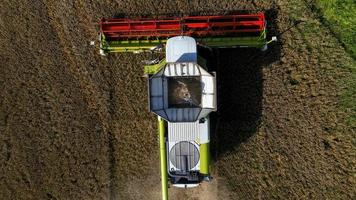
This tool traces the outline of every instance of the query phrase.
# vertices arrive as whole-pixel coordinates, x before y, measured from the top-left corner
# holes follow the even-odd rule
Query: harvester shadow
[[[213,160],[216,161],[226,152],[230,152],[236,148],[243,142],[258,132],[262,118],[263,82],[263,74],[262,69],[272,63],[280,60],[281,52],[281,43],[277,42],[270,45],[267,51],[261,51],[260,49],[248,48],[224,49],[214,49],[213,55],[217,74],[217,79],[218,109],[216,113],[211,114],[211,128],[212,132],[211,137],[211,151]],[[277,10],[271,10],[266,13],[268,24],[268,38],[279,34],[277,25],[274,23],[277,15]]]

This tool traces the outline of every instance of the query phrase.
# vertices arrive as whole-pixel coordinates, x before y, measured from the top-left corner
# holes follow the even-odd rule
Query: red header
[[[178,18],[150,19],[127,19],[123,18],[109,19],[103,19],[100,23],[101,27],[101,31],[108,39],[129,39],[145,37],[168,37],[180,35],[197,36],[203,37],[204,36],[214,36],[246,32],[244,33],[262,32],[265,27],[265,18],[263,13],[257,13],[259,14],[241,15],[211,16],[190,16]]]

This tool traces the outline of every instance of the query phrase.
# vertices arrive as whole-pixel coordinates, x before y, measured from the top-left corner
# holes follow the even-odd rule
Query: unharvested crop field
[[[279,40],[265,52],[250,49],[214,50],[212,62],[215,64],[218,78],[218,112],[214,114],[215,125],[212,137],[213,171],[213,181],[189,190],[169,189],[171,199],[356,199],[356,179],[355,120],[351,120],[355,110],[346,105],[354,106],[352,88],[355,84],[354,73],[355,61],[316,8],[317,2],[300,0],[292,1],[282,0],[254,1],[240,0],[187,0],[165,1],[143,0],[63,1],[49,0],[3,0],[0,4],[0,138],[0,199],[160,199],[159,158],[155,116],[147,111],[146,80],[141,77],[143,73],[142,61],[149,58],[150,54],[117,54],[103,57],[98,54],[98,46],[90,46],[90,42],[98,39],[98,22],[102,17],[123,16],[153,16],[172,13],[177,15],[194,14],[221,14],[237,10],[258,10],[266,12],[270,35],[277,35]],[[285,32],[290,27],[299,21],[297,26]],[[344,93],[348,96],[345,105]]]

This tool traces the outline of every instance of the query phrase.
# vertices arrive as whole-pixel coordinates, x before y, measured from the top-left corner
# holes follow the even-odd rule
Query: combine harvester
[[[197,186],[203,181],[211,180],[209,168],[210,160],[209,144],[210,136],[209,113],[217,109],[216,75],[206,65],[206,60],[197,54],[197,45],[213,48],[224,48],[247,47],[259,48],[263,50],[267,50],[267,44],[275,40],[275,36],[268,42],[266,36],[266,23],[264,13],[258,14],[214,16],[190,16],[178,18],[148,19],[128,19],[124,18],[104,19],[100,22],[100,53],[104,55],[117,52],[131,52],[135,53],[165,49],[165,59],[152,61],[150,65],[143,66],[148,79],[149,109],[158,116],[161,171],[162,191],[162,196],[164,200],[168,199],[168,183],[175,187],[188,188]]]

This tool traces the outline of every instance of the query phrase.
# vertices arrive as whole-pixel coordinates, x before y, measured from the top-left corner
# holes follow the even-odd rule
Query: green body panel
[[[124,52],[132,52],[137,53],[141,52],[148,51],[158,46],[166,43],[167,39],[149,39],[127,40],[107,41],[102,33],[101,38],[100,47],[105,53]],[[267,42],[266,41],[266,32],[262,31],[259,36],[251,37],[217,37],[195,38],[197,42],[203,45],[211,47],[234,47],[239,46],[260,48],[264,46]]]
[[[200,173],[206,175],[210,174],[209,173],[210,157],[210,152],[209,143],[203,143],[205,144],[200,144]]]
[[[239,46],[250,47],[261,48],[267,43],[266,38],[266,32],[265,30],[261,32],[259,36],[249,37],[212,37],[200,38],[196,38],[197,42],[210,47],[232,47]]]
[[[167,175],[168,177],[167,170],[167,159],[166,154],[165,135],[165,123],[163,119],[159,117],[158,118],[158,123],[159,137],[160,155],[160,160],[161,178],[162,196],[162,200],[168,200],[168,180]]]
[[[106,45],[103,45],[103,49],[108,52],[140,52],[147,51],[157,46],[165,43],[167,41],[165,40],[126,40],[124,41],[112,41],[106,42]]]
[[[263,40],[260,39],[260,37],[226,37],[222,38],[207,38],[197,39],[197,43],[198,42],[210,47],[227,47],[242,46],[251,47],[260,48],[264,46],[266,42],[263,38]]]
[[[102,34],[101,33],[100,40],[100,47],[105,53],[126,52],[137,52],[137,53],[141,52],[148,51],[153,48],[162,44],[166,43],[167,39],[149,39],[129,40],[125,40],[107,41],[104,35]]]
[[[158,72],[161,68],[165,66],[166,62],[165,58],[164,60],[163,58],[159,63],[152,65],[145,65],[144,68],[144,74],[154,74]]]

